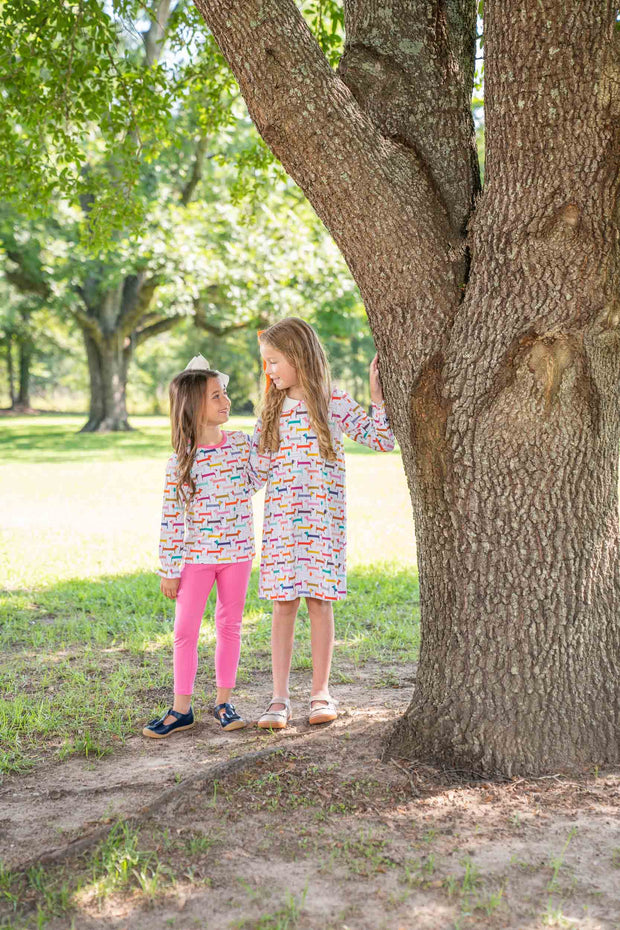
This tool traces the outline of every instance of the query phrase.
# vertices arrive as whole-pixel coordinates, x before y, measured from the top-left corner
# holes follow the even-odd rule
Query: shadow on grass
[[[134,428],[131,432],[108,433],[83,433],[79,431],[87,419],[81,415],[69,415],[55,416],[45,415],[40,418],[24,417],[4,418],[1,423],[0,440],[0,464],[22,463],[26,460],[39,464],[78,461],[122,461],[138,458],[160,458],[163,462],[171,452],[169,423],[166,417],[135,417],[129,419]],[[225,428],[252,433],[255,420],[251,417],[232,417]],[[371,450],[344,437],[346,454],[372,454]]]
[[[158,577],[150,572],[131,575],[105,576],[96,580],[75,579],[36,589],[5,592],[0,595],[0,646],[7,651],[72,649],[77,646],[106,647],[115,646],[135,653],[170,646],[175,606],[160,594]],[[385,655],[416,652],[418,640],[418,572],[386,565],[353,568],[348,574],[349,597],[335,605],[336,637],[340,647],[355,654],[380,659]],[[252,572],[244,614],[243,646],[250,651],[249,660],[254,650],[260,655],[270,650],[271,603],[258,598],[258,571],[256,567]],[[200,639],[207,648],[215,644],[213,615],[216,594],[214,587],[208,602]],[[298,644],[304,652],[309,645],[309,627],[305,605],[302,601],[297,632]]]
[[[131,432],[115,433],[81,433],[80,429],[86,421],[84,416],[66,416],[34,418],[19,417],[3,421],[0,436],[0,463],[23,462],[26,458],[37,463],[49,463],[90,460],[120,461],[131,458],[166,457],[170,451],[170,435],[166,418],[136,418],[132,425],[138,427]]]
[[[159,579],[150,572],[70,581],[36,589],[0,593],[0,691],[5,699],[0,705],[0,773],[26,770],[45,752],[53,751],[61,759],[74,754],[98,757],[133,730],[145,707],[165,701],[171,692],[174,605],[159,593]],[[349,574],[349,598],[336,605],[336,647],[334,682],[352,681],[353,668],[368,662],[391,665],[416,661],[419,639],[417,572],[376,565],[352,570]],[[271,604],[258,598],[258,569],[253,570],[244,615],[240,683],[248,683],[270,671]],[[213,590],[202,623],[199,646],[201,668],[212,670],[215,642]],[[293,668],[311,668],[309,625],[304,604],[297,626]],[[205,680],[211,688],[211,670]]]

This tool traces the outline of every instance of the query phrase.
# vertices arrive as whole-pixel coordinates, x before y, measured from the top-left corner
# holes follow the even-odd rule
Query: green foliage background
[[[32,349],[31,401],[37,409],[85,410],[88,402],[88,369],[79,323],[84,320],[83,294],[100,303],[133,274],[157,280],[156,294],[143,326],[158,324],[162,332],[143,341],[139,331],[128,379],[129,412],[164,412],[168,380],[198,351],[231,374],[234,409],[249,410],[260,394],[255,329],[293,313],[315,324],[331,359],[335,378],[364,403],[368,402],[366,370],[374,350],[359,293],[337,249],[296,185],[288,179],[254,129],[231,72],[192,2],[173,0],[161,42],[148,53],[149,31],[163,17],[161,0],[60,0],[1,0],[0,11],[0,309],[0,406],[9,407],[9,352],[17,378],[19,347],[28,342]],[[298,5],[333,67],[339,62],[344,40],[343,7],[337,0],[298,0]],[[473,105],[481,141],[483,134],[481,65]],[[209,329],[195,326],[197,312]]]

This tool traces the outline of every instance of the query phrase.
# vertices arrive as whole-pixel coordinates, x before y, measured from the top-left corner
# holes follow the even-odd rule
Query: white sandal
[[[258,720],[257,725],[260,728],[275,729],[281,729],[286,728],[288,722],[292,716],[292,712],[289,698],[273,697],[269,703],[265,711]],[[274,704],[285,704],[284,708],[280,710],[270,710]]]
[[[309,724],[319,724],[329,722],[337,719],[338,715],[337,709],[338,701],[332,698],[328,692],[321,692],[310,697],[310,703]],[[326,702],[320,706],[312,708],[312,704],[316,701]]]

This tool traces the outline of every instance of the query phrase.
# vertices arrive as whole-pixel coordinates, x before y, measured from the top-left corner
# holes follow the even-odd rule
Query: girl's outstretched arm
[[[269,453],[259,453],[259,444],[262,425],[260,417],[256,423],[253,436],[250,442],[250,452],[248,466],[248,483],[253,494],[259,490],[266,484],[269,474],[271,457]]]
[[[350,438],[375,450],[388,452],[393,450],[395,443],[395,438],[388,422],[383,401],[383,394],[378,372],[377,355],[370,365],[370,388],[372,407],[370,415],[344,391],[338,389],[334,390],[332,397],[332,410],[342,429]]]
[[[182,567],[184,534],[184,508],[177,500],[176,494],[177,472],[176,455],[172,455],[167,464],[163,501],[159,549],[160,569],[159,574],[164,578],[172,579],[180,577]]]
[[[379,373],[378,362],[378,355],[376,354],[371,362],[369,370],[369,375],[371,402],[375,405],[380,405],[384,403],[384,397]]]

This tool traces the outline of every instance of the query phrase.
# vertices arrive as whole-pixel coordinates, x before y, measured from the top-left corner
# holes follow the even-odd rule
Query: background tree
[[[17,339],[18,323],[18,317],[14,303],[11,297],[10,289],[5,286],[0,286],[0,339],[3,351],[3,358],[6,368],[6,390],[9,400],[9,409],[14,409],[17,398],[16,381],[15,344]]]
[[[50,296],[49,289],[41,274],[36,253],[29,247],[23,249],[21,266],[13,260],[15,253],[10,250],[4,257],[4,277],[0,286],[0,321],[6,353],[6,359],[10,408],[16,412],[27,412],[31,405],[31,367],[35,350],[36,339],[41,334],[37,319]]]
[[[619,760],[619,719],[618,404],[618,171],[620,96],[617,6],[605,0],[547,0],[538,4],[489,0],[485,4],[486,176],[482,194],[471,113],[477,4],[474,0],[344,0],[346,44],[336,71],[332,69],[292,0],[195,0],[235,74],[259,132],[306,194],[338,244],[359,287],[380,354],[382,376],[412,493],[420,563],[422,642],[415,690],[410,708],[390,739],[388,752],[435,759],[484,772],[536,772]]]
[[[375,351],[359,295],[339,252],[296,187],[279,182],[273,186],[263,204],[234,206],[223,198],[214,217],[207,211],[208,222],[187,239],[196,259],[209,249],[213,257],[210,267],[211,283],[193,303],[193,309],[171,338],[167,335],[155,339],[149,347],[139,349],[136,358],[141,370],[141,384],[147,385],[159,411],[167,405],[167,386],[172,373],[186,365],[187,359],[199,351],[231,375],[230,392],[234,411],[251,412],[261,390],[262,365],[257,349],[256,328],[295,313],[311,321],[317,328],[328,351],[335,380],[355,392],[361,403],[368,403],[368,363]]]
[[[191,316],[211,340],[241,332],[239,328],[290,312],[303,312],[328,300],[345,314],[360,300],[338,257],[297,188],[284,179],[250,122],[233,78],[198,13],[187,2],[68,2],[50,11],[44,3],[23,4],[10,0],[0,9],[4,27],[0,57],[5,79],[5,108],[0,118],[0,174],[5,200],[0,231],[8,256],[6,275],[31,304],[34,292],[45,293],[60,317],[71,319],[81,330],[90,370],[90,413],[85,429],[127,429],[126,388],[129,368],[137,349]],[[342,17],[335,5],[305,4],[328,51],[341,43]],[[167,353],[149,366],[168,381]],[[46,158],[40,144],[42,137],[53,156]],[[367,333],[359,345],[371,343]],[[347,369],[343,357],[336,368]]]
[[[223,157],[209,160],[195,201],[181,206],[174,198],[153,205],[150,222],[137,236],[117,242],[114,254],[106,253],[105,263],[88,251],[80,237],[80,211],[58,206],[53,218],[25,221],[9,212],[0,228],[11,255],[17,255],[21,264],[6,260],[7,273],[16,291],[15,302],[33,301],[37,292],[46,293],[49,306],[65,326],[84,312],[76,291],[104,268],[109,280],[121,280],[130,268],[157,269],[160,282],[150,304],[148,314],[130,336],[125,356],[135,357],[141,370],[134,373],[133,407],[161,412],[165,405],[169,378],[199,350],[232,374],[233,402],[248,411],[259,394],[259,373],[256,328],[293,312],[314,320],[332,355],[335,378],[357,391],[361,402],[367,402],[366,367],[374,350],[358,292],[338,251],[300,192],[291,182],[277,180],[264,200],[233,202],[229,192],[238,179],[225,138],[214,147]],[[241,125],[231,132],[233,145],[249,147]],[[180,333],[171,339],[169,325],[181,326]],[[61,340],[59,362],[66,342]],[[74,386],[74,373],[66,374]],[[59,385],[55,377],[49,388]],[[141,338],[145,325],[148,338]]]
[[[84,430],[128,429],[126,402],[127,372],[136,346],[177,324],[185,311],[156,298],[159,285],[182,276],[181,250],[174,240],[197,215],[179,216],[189,206],[201,179],[208,138],[232,120],[226,89],[232,82],[214,45],[205,34],[190,63],[179,51],[194,33],[186,3],[155,0],[146,9],[139,3],[119,3],[112,9],[86,1],[49,10],[45,4],[32,4],[27,10],[17,3],[3,4],[2,16],[7,27],[3,63],[6,74],[5,109],[0,124],[8,153],[0,168],[11,210],[2,232],[16,287],[32,278],[29,259],[36,250],[38,285],[50,289],[76,322],[83,336],[90,374],[90,415]],[[43,182],[41,138],[51,149],[49,179]],[[25,224],[14,216],[23,205],[24,180],[30,186]],[[17,161],[19,184],[8,182],[7,160]],[[42,200],[33,210],[32,192],[40,192]],[[60,253],[50,248],[52,241],[61,245]],[[169,65],[160,63],[166,53],[171,56]],[[47,223],[41,216],[47,206]]]

